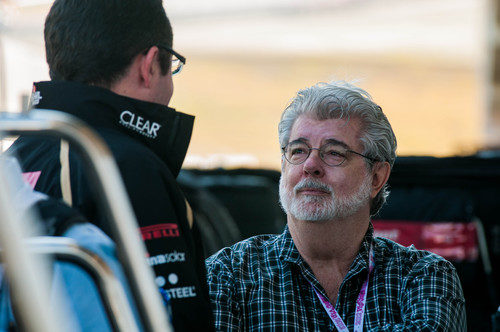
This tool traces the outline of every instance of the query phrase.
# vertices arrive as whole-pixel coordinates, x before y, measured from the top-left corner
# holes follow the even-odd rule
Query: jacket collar
[[[53,109],[71,114],[81,119],[94,128],[104,128],[116,130],[137,140],[149,148],[161,159],[166,163],[174,176],[178,175],[185,157],[191,136],[194,120],[193,116],[178,112],[169,107],[122,96],[114,93],[106,89],[75,82],[59,81],[34,83],[31,99],[31,107],[46,109]]]

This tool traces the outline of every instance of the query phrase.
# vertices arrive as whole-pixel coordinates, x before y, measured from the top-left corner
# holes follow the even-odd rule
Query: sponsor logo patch
[[[32,189],[34,189],[39,178],[41,174],[41,171],[36,171],[34,172],[28,172],[22,173],[22,177],[24,181],[30,185]]]
[[[150,266],[154,266],[164,264],[179,262],[185,262],[185,253],[181,252],[173,251],[174,252],[148,257],[147,259],[148,263]]]
[[[126,110],[120,114],[120,119],[119,123],[124,126],[128,128],[132,129],[141,134],[149,138],[156,138],[158,134],[158,131],[161,127],[161,125],[153,121],[147,120],[142,117],[137,115],[130,111]]]
[[[31,95],[29,104],[29,108],[31,108],[34,106],[38,105],[42,97],[40,93],[40,91],[36,91],[36,87],[34,85],[33,87],[32,93]]]
[[[165,224],[160,224],[142,227],[140,229],[142,236],[144,241],[161,238],[168,237],[178,237],[180,236],[179,232],[178,225],[174,223],[163,223]]]
[[[196,290],[195,286],[189,286],[185,287],[171,288],[166,290],[171,299],[175,299],[188,298],[196,297]]]
[[[191,298],[197,296],[196,291],[196,286],[187,286],[185,287],[176,287],[164,290],[167,292],[169,299],[174,299]],[[160,276],[156,278],[156,282],[159,287],[165,287],[167,280],[170,285],[176,285],[179,281],[179,277],[174,273],[170,273],[166,279]]]

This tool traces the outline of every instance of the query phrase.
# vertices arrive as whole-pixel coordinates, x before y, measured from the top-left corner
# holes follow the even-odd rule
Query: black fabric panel
[[[231,245],[241,240],[241,235],[238,226],[225,206],[219,202],[217,198],[206,190],[202,188],[197,188],[195,183],[188,181],[180,181],[181,187],[189,202],[194,212],[196,221],[199,227],[204,245],[204,256],[208,257],[220,249]]]
[[[409,186],[393,187],[386,203],[375,219],[390,220],[429,221],[453,221],[460,222],[471,221],[474,210],[474,204],[471,195],[466,191],[460,188],[441,188],[437,186],[429,187],[420,186]]]
[[[279,200],[278,185],[266,177],[254,175],[241,175],[230,172],[226,175],[210,173],[204,174],[197,172],[183,171],[178,178],[181,183],[188,181],[195,183],[198,187],[208,191],[216,197],[227,209],[238,226],[242,239],[261,234],[281,233],[286,222],[286,218],[279,206]]]

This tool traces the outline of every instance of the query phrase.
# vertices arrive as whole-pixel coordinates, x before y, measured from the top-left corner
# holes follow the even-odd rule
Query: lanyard
[[[355,316],[354,329],[355,332],[362,332],[363,326],[363,321],[366,302],[367,292],[369,280],[370,275],[374,267],[374,263],[373,254],[372,248],[370,248],[369,257],[369,270],[368,275],[362,286],[356,302]],[[327,299],[311,284],[312,287],[329,316],[339,332],[347,332],[349,331],[346,326],[342,319],[338,313],[328,299]]]

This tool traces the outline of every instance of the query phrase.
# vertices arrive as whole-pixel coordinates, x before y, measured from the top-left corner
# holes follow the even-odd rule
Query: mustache
[[[321,182],[322,181],[311,179],[302,179],[294,188],[294,192],[296,193],[301,190],[304,189],[310,188],[311,189],[316,189],[324,191],[328,193],[332,193],[333,189],[328,185]]]

